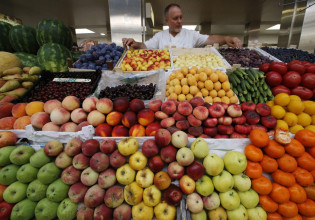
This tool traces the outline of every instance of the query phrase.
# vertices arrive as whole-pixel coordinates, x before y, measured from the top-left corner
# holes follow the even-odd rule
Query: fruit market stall
[[[292,48],[276,48],[266,47],[262,47],[261,50],[263,50],[270,54],[271,55],[277,58],[283,62],[288,63],[294,60],[299,60],[308,62],[313,63],[315,63],[315,57],[314,53],[312,54],[306,51],[304,51]]]

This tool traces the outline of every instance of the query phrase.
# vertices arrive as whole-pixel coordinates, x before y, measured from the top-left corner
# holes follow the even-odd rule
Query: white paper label
[[[54,78],[53,81],[56,82],[84,82],[88,83],[86,82],[91,82],[91,79],[84,79],[68,78]]]

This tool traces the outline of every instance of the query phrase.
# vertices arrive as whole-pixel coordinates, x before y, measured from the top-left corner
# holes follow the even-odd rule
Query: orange
[[[280,170],[278,170],[274,172],[273,171],[272,178],[274,181],[275,182],[283,186],[288,187],[293,186],[296,182],[294,175],[290,173],[284,172]]]
[[[283,203],[288,202],[290,198],[290,194],[288,189],[286,187],[279,185],[281,184],[276,183],[272,183],[272,190],[270,194],[269,195],[273,201],[277,202],[278,203]]]
[[[274,213],[268,213],[267,218],[267,220],[283,220],[282,216],[278,213],[276,212],[272,212]]]
[[[259,198],[259,202],[263,209],[268,212],[271,213],[276,212],[278,208],[278,204],[271,199],[268,195],[260,195]]]
[[[306,216],[310,217],[314,217],[315,215],[315,202],[313,200],[307,199],[306,201],[297,205],[298,206],[298,210],[300,214]]]
[[[281,157],[285,154],[285,150],[284,147],[275,141],[274,140],[270,140],[268,144],[264,149],[265,153],[269,156],[273,158],[277,158]]]
[[[262,177],[262,166],[257,162],[253,162],[248,160],[247,162],[247,166],[245,171],[246,175],[252,179],[255,179],[260,177],[261,175]]]
[[[278,213],[282,215],[283,217],[287,217],[290,218],[295,216],[298,215],[298,209],[297,205],[293,202],[291,201],[286,202],[281,204],[280,203],[278,209]]]
[[[306,192],[304,188],[298,184],[295,183],[295,184],[288,188],[290,193],[290,201],[297,203],[301,203],[305,201],[306,201],[307,197]]]
[[[277,160],[279,166],[279,170],[280,169],[285,172],[293,172],[297,167],[297,163],[296,159],[288,154],[284,154],[283,156],[278,159]]]
[[[272,190],[272,184],[270,180],[266,177],[264,176],[262,176],[258,178],[252,180],[252,188],[260,195],[268,195]]]
[[[305,151],[305,148],[304,147],[298,140],[291,138],[291,142],[288,144],[286,144],[284,148],[285,148],[286,153],[287,153],[292,156],[295,157],[297,157],[302,156]]]
[[[251,144],[250,144],[246,146],[244,152],[245,154],[247,159],[252,161],[254,162],[258,162],[262,160],[263,158],[263,153],[261,149]]]
[[[287,106],[290,102],[290,98],[288,94],[284,93],[280,93],[278,94],[274,97],[274,101],[275,105],[279,105],[283,107]]]
[[[294,134],[295,134],[299,131],[304,129],[304,127],[300,125],[297,124],[297,125],[290,127],[289,131]]]
[[[264,131],[260,129],[253,129],[250,133],[249,138],[250,140],[255,146],[260,147],[264,147],[268,145],[269,141],[269,137],[266,131]]]
[[[271,173],[277,170],[278,169],[278,165],[277,161],[273,158],[272,158],[267,155],[263,155],[263,158],[261,162],[260,160],[260,163],[262,167],[264,172]]]

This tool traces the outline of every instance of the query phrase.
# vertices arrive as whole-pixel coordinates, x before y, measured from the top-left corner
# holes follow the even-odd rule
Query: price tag
[[[86,83],[91,82],[91,79],[84,79],[68,78],[54,78],[53,81],[56,82],[84,82]]]

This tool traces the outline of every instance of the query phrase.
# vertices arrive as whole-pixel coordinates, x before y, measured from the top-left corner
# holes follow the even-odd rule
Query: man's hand
[[[133,38],[123,38],[122,41],[123,45],[130,46],[132,47],[136,42]]]
[[[240,48],[242,47],[242,43],[241,40],[236,37],[233,37],[227,36],[225,39],[227,45],[234,48]]]

